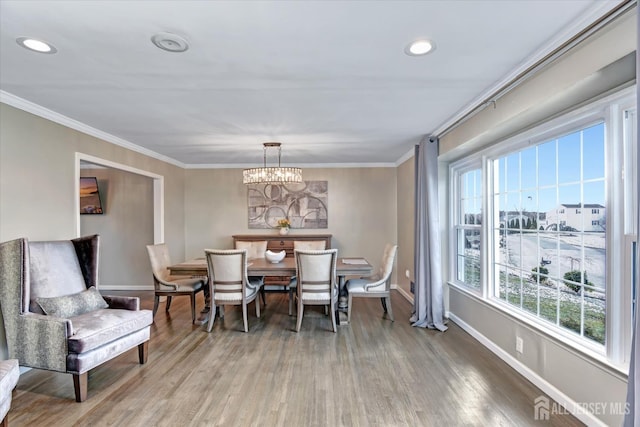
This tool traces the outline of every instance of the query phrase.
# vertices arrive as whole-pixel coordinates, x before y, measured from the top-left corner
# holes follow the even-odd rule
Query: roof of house
[[[566,208],[606,208],[602,205],[598,204],[562,204],[560,205]]]

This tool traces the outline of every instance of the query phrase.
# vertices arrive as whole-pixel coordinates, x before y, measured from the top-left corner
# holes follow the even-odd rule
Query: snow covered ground
[[[500,262],[512,266],[521,268],[528,275],[534,267],[540,266],[541,260],[545,260],[545,266],[548,270],[551,277],[562,279],[565,273],[572,270],[587,271],[588,280],[598,287],[604,289],[606,276],[605,267],[606,263],[605,252],[605,233],[590,234],[582,236],[578,234],[569,234],[551,235],[532,233],[506,235],[506,243],[500,250]],[[584,255],[580,245],[584,238]]]

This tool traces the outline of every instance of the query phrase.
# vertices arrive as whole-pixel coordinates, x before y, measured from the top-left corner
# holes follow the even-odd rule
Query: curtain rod
[[[469,111],[453,122],[442,129],[437,129],[430,134],[439,138],[448,133],[483,110],[490,105],[496,106],[496,101],[529,78],[535,75],[540,69],[568,52],[577,46],[599,30],[617,19],[637,5],[637,0],[627,0],[622,2],[601,17],[537,61],[533,64],[521,72],[507,83],[486,97]]]

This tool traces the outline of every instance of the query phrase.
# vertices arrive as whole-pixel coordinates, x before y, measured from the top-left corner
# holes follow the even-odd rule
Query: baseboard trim
[[[454,314],[449,312],[447,317],[454,322],[497,356],[523,376],[537,387],[544,393],[559,404],[578,419],[582,422],[589,426],[607,427],[607,425],[593,415],[584,411],[580,405],[546,380],[508,353],[470,325]]]
[[[394,289],[397,290],[399,294],[403,296],[405,299],[413,305],[414,303],[414,299],[413,295],[409,293],[405,290],[397,285],[392,284],[390,289]]]

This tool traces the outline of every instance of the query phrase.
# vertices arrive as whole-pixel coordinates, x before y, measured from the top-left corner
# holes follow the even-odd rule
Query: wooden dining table
[[[294,257],[288,257],[277,263],[271,263],[264,258],[248,259],[247,273],[251,276],[294,276],[296,273],[296,265]],[[358,257],[352,257],[348,258],[338,258],[336,265],[336,270],[337,276],[343,280],[345,276],[357,275],[362,276],[370,275],[373,269],[372,265],[364,258]],[[197,258],[167,267],[172,275],[207,276],[207,264],[205,258]]]
[[[247,263],[247,274],[250,276],[292,276],[296,275],[296,267],[295,258],[288,257],[277,263],[272,263],[263,258],[249,259]],[[365,258],[359,257],[348,257],[346,258],[338,258],[336,264],[336,273],[340,290],[341,302],[345,302],[345,294],[346,290],[344,288],[346,276],[366,276],[371,275],[373,271],[373,267]],[[197,258],[169,266],[168,268],[171,275],[207,276],[207,263],[205,258]],[[199,323],[205,322],[210,308],[207,301],[199,319]],[[347,324],[346,316],[339,315],[338,324]],[[342,309],[346,310],[346,307],[339,307]]]

